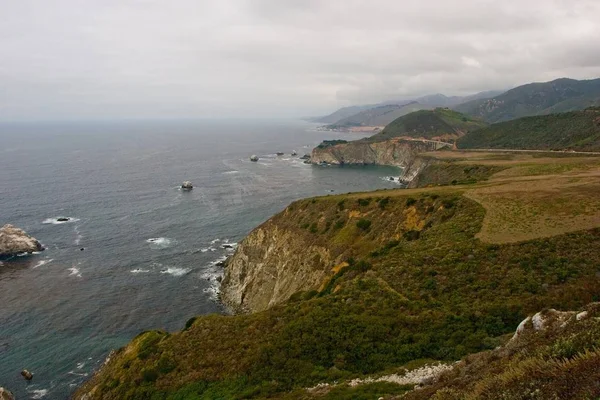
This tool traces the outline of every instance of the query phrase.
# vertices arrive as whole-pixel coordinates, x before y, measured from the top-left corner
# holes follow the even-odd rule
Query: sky
[[[215,0],[0,0],[0,120],[35,120],[54,119],[292,117],[327,114],[342,106],[416,97],[428,94],[464,95],[492,89],[506,89],[534,81],[546,81],[561,77],[584,79],[600,77],[600,0],[585,0]]]

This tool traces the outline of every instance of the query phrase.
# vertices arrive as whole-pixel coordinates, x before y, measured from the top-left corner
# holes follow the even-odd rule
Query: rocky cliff
[[[289,207],[279,217],[275,217],[253,231],[241,242],[233,256],[228,260],[221,288],[221,299],[237,312],[252,312],[261,311],[286,300],[295,292],[319,287],[327,275],[327,266],[333,262],[330,253],[325,247],[307,240],[306,236],[279,223],[289,212]]]
[[[422,140],[396,139],[385,140],[387,141],[374,142],[363,140],[355,141],[333,145],[321,145],[312,150],[312,164],[320,164],[324,163],[338,165],[350,164],[357,165],[383,165],[398,166],[404,168],[410,165],[417,155],[424,152],[433,151],[450,146],[450,144],[432,141]]]
[[[0,229],[0,256],[9,256],[24,253],[29,253],[43,250],[41,243],[34,238],[28,235],[24,231],[9,224],[7,224]]]

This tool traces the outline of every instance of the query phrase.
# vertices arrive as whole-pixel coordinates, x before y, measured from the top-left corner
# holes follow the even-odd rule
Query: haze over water
[[[385,178],[400,172],[390,167],[316,167],[290,156],[290,152],[307,153],[322,140],[338,138],[356,139],[364,135],[313,131],[314,125],[291,121],[190,121],[186,122],[139,122],[0,125],[0,226],[10,222],[40,240],[48,249],[40,254],[1,261],[0,272],[0,385],[10,389],[19,398],[64,399],[101,364],[111,349],[119,348],[144,329],[180,330],[192,315],[225,312],[217,301],[218,277],[223,270],[215,264],[233,251],[225,245],[239,242],[248,232],[294,200],[310,196],[399,187]],[[25,367],[35,374],[32,383],[26,383],[18,373]],[[192,180],[196,189],[183,193],[178,187],[183,180]],[[252,153],[262,157],[256,164],[248,160]],[[70,217],[70,222],[58,223],[56,217]],[[287,153],[277,158],[276,151]]]

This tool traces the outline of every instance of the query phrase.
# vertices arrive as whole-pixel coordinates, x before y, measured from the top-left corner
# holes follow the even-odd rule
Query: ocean
[[[10,223],[27,231],[48,248],[39,254],[0,261],[0,385],[12,391],[19,399],[65,399],[98,368],[111,350],[119,348],[143,330],[160,329],[171,331],[181,330],[190,316],[227,312],[218,302],[218,278],[223,272],[217,263],[227,257],[248,232],[295,200],[311,196],[399,187],[387,177],[400,175],[398,169],[390,167],[331,167],[306,165],[298,158],[324,139],[356,139],[365,135],[316,131],[315,125],[299,121],[140,121],[0,124],[0,225]],[[26,382],[19,374],[23,368],[35,373],[32,382]],[[185,179],[193,182],[195,188],[187,193],[178,188]],[[257,163],[248,161],[253,153],[261,157]],[[70,218],[67,222],[56,221],[60,217]],[[295,158],[290,155],[293,149],[299,153]]]

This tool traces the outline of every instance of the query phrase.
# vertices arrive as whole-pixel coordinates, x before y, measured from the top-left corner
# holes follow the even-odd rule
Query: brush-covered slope
[[[588,80],[576,80],[563,78],[549,82],[528,84],[517,87],[490,99],[472,101],[453,107],[458,111],[484,120],[490,123],[505,121],[528,116],[539,115],[585,109],[587,107],[600,105],[600,79]]]
[[[383,131],[371,137],[370,140],[375,141],[387,140],[396,137],[405,137],[446,140],[459,137],[470,131],[486,126],[486,124],[482,122],[447,108],[437,108],[433,110],[424,110],[411,113],[397,119],[387,125]]]
[[[380,126],[385,126],[396,119],[404,115],[417,111],[431,108],[430,106],[424,105],[417,102],[411,102],[408,104],[391,104],[374,107],[357,113],[349,117],[343,118],[328,126],[331,129],[337,129],[361,126],[371,126],[375,127]]]
[[[265,254],[284,254],[284,249],[293,249],[294,257],[274,257],[267,262],[226,266],[237,282],[251,282],[263,268],[265,275],[272,272],[278,282],[301,290],[269,302],[263,312],[232,316],[201,316],[188,322],[184,331],[170,334],[156,331],[142,333],[126,347],[113,354],[103,369],[76,393],[76,399],[311,398],[367,398],[396,395],[412,389],[395,383],[369,385],[344,393],[323,393],[304,390],[323,382],[332,383],[396,372],[423,359],[453,362],[466,355],[500,346],[526,316],[547,308],[576,310],[595,300],[600,290],[598,275],[600,231],[590,224],[584,229],[565,225],[559,230],[544,232],[537,223],[556,229],[561,224],[545,216],[544,209],[564,223],[600,211],[598,181],[587,168],[581,178],[572,171],[560,180],[553,169],[551,175],[523,175],[530,164],[519,159],[499,160],[493,156],[478,159],[477,163],[510,166],[496,174],[505,177],[479,184],[322,197],[295,202],[260,228],[265,239],[248,245],[235,256],[259,259]],[[511,232],[518,222],[489,212],[503,196],[511,200],[513,213],[537,219],[532,237],[512,244],[493,235],[478,238],[486,226]],[[585,209],[575,209],[561,197],[561,187],[568,198],[587,199]],[[530,191],[533,182],[563,186]],[[512,187],[506,179],[515,167],[519,175]],[[464,155],[455,162],[464,169],[470,168]],[[553,167],[552,160],[541,163],[539,167]],[[326,248],[326,258],[318,251]],[[247,292],[239,298],[255,295]],[[490,195],[489,188],[499,191]]]
[[[518,149],[553,150],[600,151],[600,108],[596,107],[580,111],[521,118],[516,120],[494,124],[486,128],[471,132],[457,141],[459,148],[468,149],[472,148],[489,149],[495,148]]]

